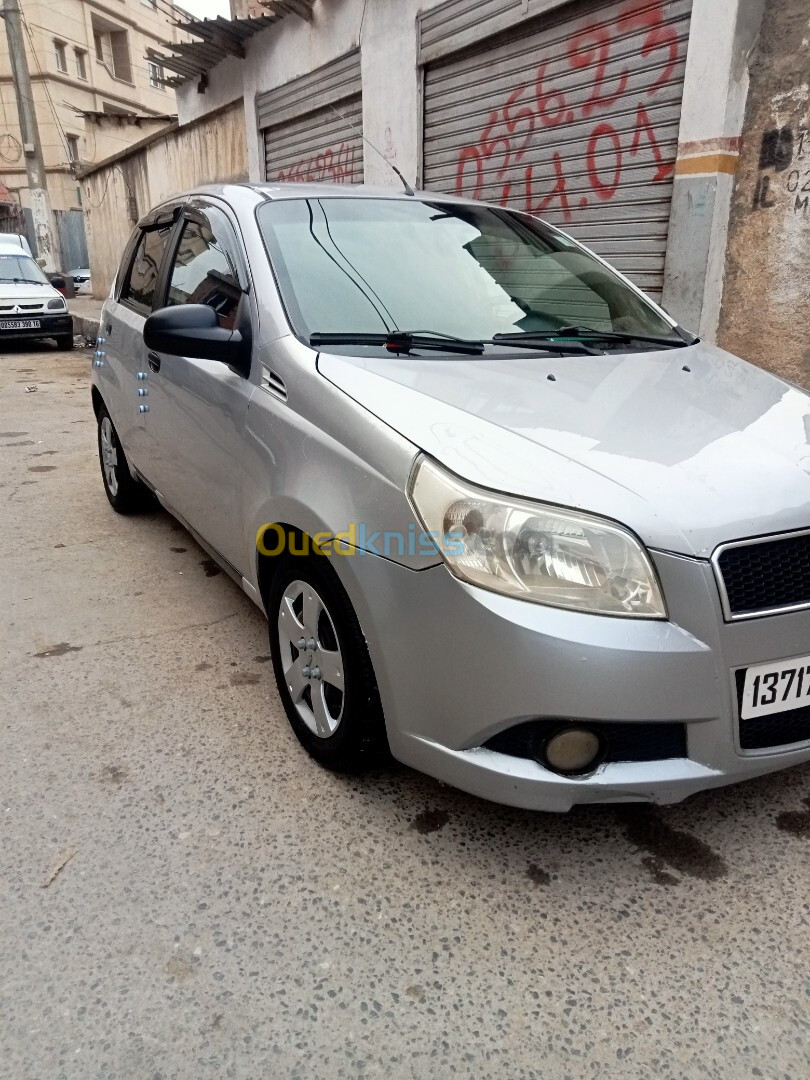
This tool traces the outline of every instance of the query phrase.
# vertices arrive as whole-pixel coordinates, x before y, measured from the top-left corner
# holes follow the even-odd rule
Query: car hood
[[[0,303],[10,301],[15,302],[27,300],[41,301],[62,295],[49,283],[12,283],[0,282]]]
[[[395,357],[360,358],[321,353],[317,364],[325,377],[428,454],[468,481],[503,492],[591,511],[625,523],[651,547],[706,558],[720,542],[810,526],[810,395],[720,349],[699,343],[687,348],[641,353],[559,357],[521,352],[494,359]]]

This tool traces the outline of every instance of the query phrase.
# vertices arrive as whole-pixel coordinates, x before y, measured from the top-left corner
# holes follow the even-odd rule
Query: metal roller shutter
[[[266,180],[342,183],[362,183],[364,178],[362,128],[362,91],[359,50],[320,69],[271,91],[258,95],[256,100],[258,129],[262,132],[265,156],[265,176]]]
[[[479,198],[526,210],[570,231],[654,296],[661,295],[692,0],[583,0],[523,24],[483,44],[425,66],[424,145],[424,187]],[[423,16],[422,41],[436,32]],[[442,9],[435,9],[430,19],[440,19]]]

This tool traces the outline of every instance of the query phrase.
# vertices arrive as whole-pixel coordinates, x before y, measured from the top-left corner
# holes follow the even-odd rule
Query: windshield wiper
[[[469,340],[435,332],[415,332],[392,331],[379,333],[343,333],[315,332],[310,335],[310,345],[314,348],[327,345],[355,345],[382,346],[395,353],[409,353],[411,349],[416,349],[479,355],[484,352],[484,342],[479,340]]]
[[[0,278],[0,282],[5,283],[15,283],[38,284],[42,284],[46,283],[36,279],[29,279],[21,277],[6,277]]]
[[[579,341],[614,341],[626,343],[637,341],[663,345],[674,348],[687,347],[690,343],[682,339],[628,332],[602,331],[583,326],[564,326],[552,331],[529,331],[512,334],[495,334],[495,340],[516,343],[523,339],[535,341],[553,341],[559,338],[572,339]]]

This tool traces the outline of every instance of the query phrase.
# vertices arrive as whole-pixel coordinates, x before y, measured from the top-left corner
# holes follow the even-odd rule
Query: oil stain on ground
[[[723,877],[729,870],[723,858],[697,837],[685,831],[674,829],[665,822],[658,810],[648,807],[627,806],[618,810],[619,818],[623,825],[625,834],[630,843],[647,852],[659,863],[664,863],[682,874],[706,881],[712,881]],[[656,872],[661,872],[657,862],[652,869]]]
[[[34,654],[35,658],[47,658],[64,655],[71,652],[80,651],[82,647],[80,646],[76,647],[72,646],[67,642],[61,642],[51,648]]]
[[[183,553],[187,552],[187,548],[179,546],[170,547],[170,551],[174,553]]]
[[[195,671],[203,671],[210,670],[212,666],[210,663],[203,661],[195,665]]]
[[[262,680],[259,674],[251,672],[237,672],[230,675],[230,684],[234,686],[251,685],[257,684]]]
[[[0,433],[0,437],[7,438],[11,438],[20,437],[30,434],[26,431],[4,431]]]
[[[115,765],[108,765],[103,768],[100,775],[100,779],[103,784],[111,785],[116,787],[121,786],[127,777],[127,771],[124,767]]]
[[[200,560],[200,565],[203,569],[207,577],[215,577],[221,573],[221,569],[213,559],[208,558],[206,559]]]
[[[51,471],[55,471],[57,467],[53,466],[41,465],[43,466],[29,466],[27,471],[37,472],[39,473]]]
[[[806,838],[810,837],[810,797],[801,800],[808,809],[804,811],[786,811],[779,814],[776,819],[777,827],[783,831],[795,836]]]
[[[534,863],[529,863],[527,867],[527,876],[535,883],[539,885],[549,885],[551,882],[551,877],[549,873]]]
[[[444,810],[426,810],[417,815],[411,823],[410,828],[423,835],[438,831],[446,825],[449,819],[449,813]]]

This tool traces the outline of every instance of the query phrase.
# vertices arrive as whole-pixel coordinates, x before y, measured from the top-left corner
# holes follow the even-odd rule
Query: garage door
[[[265,179],[273,181],[299,181],[341,183],[363,183],[362,100],[359,50],[284,86],[257,96],[257,123],[263,138],[265,158]]]
[[[560,7],[552,15],[525,23],[484,43],[426,65],[423,164],[425,187],[480,198],[529,211],[567,230],[600,253],[655,297],[661,294],[692,0],[589,0]],[[436,51],[435,34],[453,34],[454,9],[460,19],[467,9],[455,2],[422,17],[421,40]]]

